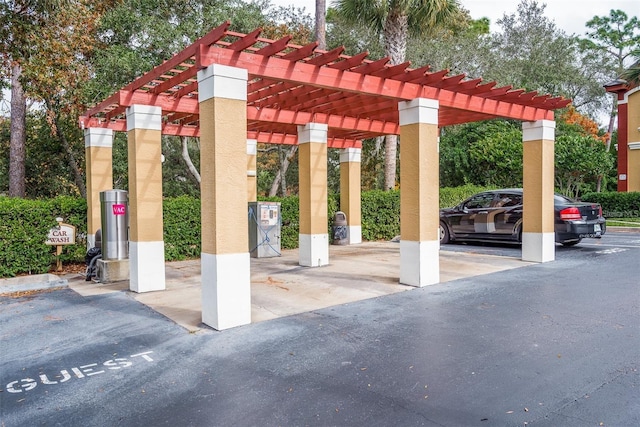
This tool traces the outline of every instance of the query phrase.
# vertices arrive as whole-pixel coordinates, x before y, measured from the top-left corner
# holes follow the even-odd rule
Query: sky
[[[568,35],[575,34],[584,37],[586,30],[585,23],[595,16],[608,16],[611,9],[621,9],[629,16],[640,17],[640,0],[538,0],[538,4],[546,4],[545,14],[549,19],[553,20],[558,28],[565,31]],[[459,0],[460,4],[469,11],[473,19],[478,19],[487,16],[490,20],[494,30],[496,27],[496,21],[502,17],[505,13],[509,15],[516,13],[519,0]],[[270,0],[277,5],[289,5],[293,4],[299,7],[304,7],[309,14],[315,15],[315,0]],[[328,7],[334,0],[326,0]]]

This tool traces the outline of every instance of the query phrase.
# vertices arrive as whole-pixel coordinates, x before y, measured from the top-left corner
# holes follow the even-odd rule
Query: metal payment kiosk
[[[281,206],[279,202],[250,202],[248,208],[249,240],[249,248],[250,256],[254,258],[264,258],[281,256]]]

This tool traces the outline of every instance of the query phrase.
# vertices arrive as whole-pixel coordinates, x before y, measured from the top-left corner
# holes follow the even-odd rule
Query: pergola
[[[229,31],[229,21],[89,110],[79,120],[85,132],[90,237],[100,226],[98,192],[112,188],[111,149],[113,131],[128,132],[130,208],[130,287],[137,292],[164,289],[164,244],[162,238],[162,195],[160,138],[162,134],[199,137],[201,142],[202,258],[203,323],[222,329],[250,322],[250,293],[246,214],[247,202],[256,200],[256,143],[299,144],[300,194],[300,265],[314,267],[328,264],[327,207],[327,147],[341,149],[341,208],[347,215],[350,244],[361,242],[360,201],[360,152],[362,139],[391,134],[400,135],[402,147],[401,176],[401,283],[422,286],[439,282],[438,237],[438,139],[439,127],[500,117],[521,120],[523,124],[524,158],[525,217],[523,236],[523,259],[541,262],[554,260],[553,181],[554,109],[565,107],[570,100],[466,78],[464,74],[449,76],[448,70],[431,71],[429,67],[410,68],[408,63],[389,65],[389,59],[367,60],[367,52],[352,56],[343,55],[343,47],[327,51],[317,50],[317,42],[301,46],[290,43],[290,35],[274,41],[260,37],[261,28],[247,35]]]

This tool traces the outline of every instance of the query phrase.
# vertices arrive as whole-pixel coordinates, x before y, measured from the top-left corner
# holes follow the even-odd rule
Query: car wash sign
[[[48,245],[58,246],[75,244],[76,240],[75,231],[75,227],[72,225],[63,223],[60,221],[57,226],[50,229],[45,244]]]

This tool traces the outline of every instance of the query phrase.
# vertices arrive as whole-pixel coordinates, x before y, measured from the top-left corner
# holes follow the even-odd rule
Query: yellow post
[[[214,64],[198,72],[201,144],[201,208],[202,234],[201,272],[202,288],[202,322],[214,328],[220,330],[251,323],[250,268],[250,258],[248,250],[247,161],[247,128],[246,124],[247,70]]]
[[[161,107],[141,105],[133,105],[126,110],[128,138],[129,209],[130,233],[129,251],[130,273],[130,290],[139,293],[165,289],[165,273],[164,256],[162,194]]]
[[[554,261],[555,256],[554,205],[554,155],[555,121],[540,120],[535,122],[526,122],[522,124],[523,132],[523,202],[522,259],[525,261],[542,262]]]
[[[301,266],[315,267],[329,264],[328,236],[327,175],[327,133],[328,129],[327,124],[309,123],[304,126],[298,126],[299,160],[299,201],[300,205],[299,262]]]
[[[84,129],[86,165],[87,205],[87,249],[93,248],[95,241],[95,235],[101,225],[100,192],[113,189],[112,144],[113,146],[113,133],[112,129],[96,128]]]
[[[437,100],[419,98],[411,101],[399,103],[400,123],[400,198],[401,202],[400,211],[401,240],[400,245],[400,283],[419,287],[439,283],[439,165],[438,142],[438,114],[439,104]]]
[[[348,244],[357,244],[362,242],[361,211],[361,148],[348,148],[341,150],[340,156],[340,205],[341,209],[346,215],[348,224],[347,228]]]

